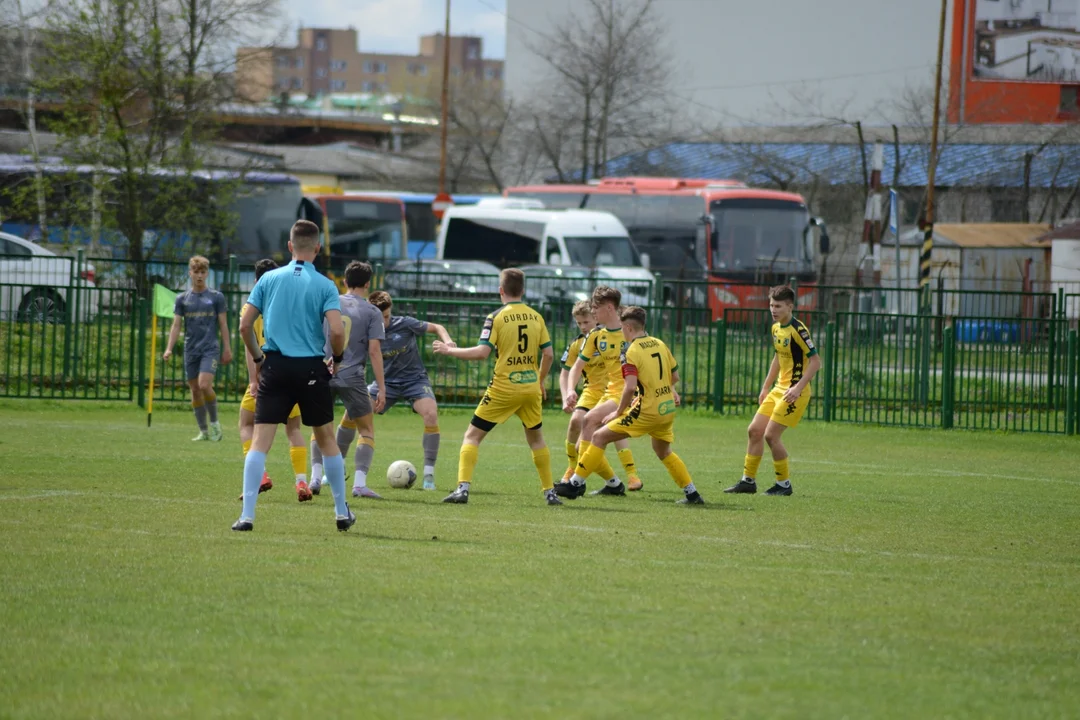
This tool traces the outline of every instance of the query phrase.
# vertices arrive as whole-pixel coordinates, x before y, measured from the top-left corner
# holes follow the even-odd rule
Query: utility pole
[[[937,160],[940,106],[942,79],[943,55],[947,7],[947,0],[942,0],[940,15],[934,102],[927,185],[924,239],[920,261],[920,287],[924,305],[929,311],[929,295],[928,290],[930,281],[931,259],[933,247],[933,231],[935,213],[934,200],[935,179]]]
[[[440,161],[438,190],[439,196],[446,192],[447,141],[448,133],[449,79],[450,47],[450,22],[451,0],[446,0],[443,58],[443,70],[441,96],[440,145]]]

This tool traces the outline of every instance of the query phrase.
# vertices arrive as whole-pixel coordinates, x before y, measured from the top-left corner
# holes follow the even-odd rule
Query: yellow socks
[[[539,475],[542,487],[545,491],[553,488],[553,484],[551,472],[551,461],[550,450],[546,447],[539,450],[533,450],[532,455],[533,461]]]
[[[478,462],[478,446],[469,444],[463,444],[460,449],[459,458],[458,483],[470,483],[476,466]]]
[[[568,467],[571,474],[576,467],[578,462],[578,451],[576,443],[571,443],[568,439],[565,444],[566,448],[566,453],[568,460]]]
[[[604,451],[598,449],[590,467],[590,472],[584,474],[581,472],[584,460],[583,459],[587,452],[596,448],[589,441],[581,440],[577,473],[581,478],[586,479],[590,473],[595,473],[606,481],[616,477],[616,474],[604,455]]]
[[[785,458],[781,460],[773,460],[776,482],[781,484],[789,482],[789,458]]]
[[[632,452],[630,448],[625,448],[616,452],[620,461],[628,478],[634,478],[637,476],[636,469],[636,465],[634,461]]]
[[[744,477],[755,480],[762,457],[760,456],[754,456],[747,454],[744,460]]]
[[[290,460],[295,476],[298,478],[302,476],[306,479],[308,453],[306,447],[289,447]]]
[[[575,472],[581,478],[586,479],[592,474],[597,471],[598,466],[602,463],[606,463],[602,449],[594,446],[590,443],[582,442],[582,450],[579,456],[578,464]]]
[[[684,463],[678,455],[672,452],[662,461],[675,483],[681,488],[685,488],[691,484],[692,480],[687,468]]]

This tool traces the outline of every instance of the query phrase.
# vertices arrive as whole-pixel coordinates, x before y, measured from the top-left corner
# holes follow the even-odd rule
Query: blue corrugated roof
[[[684,143],[680,142],[617,157],[606,164],[603,176],[654,176],[737,179],[752,185],[772,187],[788,184],[803,186],[817,181],[835,185],[862,183],[862,161],[858,144],[800,143]],[[1020,188],[1024,183],[1024,159],[1026,154],[1033,153],[1030,182],[1032,188],[1073,187],[1080,179],[1080,145],[1050,145],[1040,150],[1036,144],[957,144],[942,147],[935,184],[944,187],[987,187]],[[899,186],[920,187],[926,185],[929,148],[926,144],[901,144]],[[885,145],[883,183],[892,184],[895,159],[892,145]],[[868,143],[866,150],[869,163],[873,149]]]

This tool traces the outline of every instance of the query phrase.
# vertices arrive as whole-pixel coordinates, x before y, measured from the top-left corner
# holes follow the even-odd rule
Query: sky
[[[358,30],[360,51],[402,54],[414,54],[418,51],[420,35],[443,31],[445,19],[445,0],[283,0],[283,6],[290,22],[289,42],[294,40],[296,26],[342,28],[352,26]],[[494,59],[505,58],[506,0],[451,0],[451,35],[467,34],[482,36],[484,43],[484,57]]]

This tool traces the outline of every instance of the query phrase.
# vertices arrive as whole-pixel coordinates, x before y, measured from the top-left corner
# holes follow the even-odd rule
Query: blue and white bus
[[[436,194],[402,191],[347,191],[345,195],[359,195],[389,197],[401,200],[405,207],[409,259],[426,259],[435,258],[436,254],[435,247],[438,223],[431,209]],[[455,205],[474,205],[484,198],[501,198],[497,195],[484,195],[452,194]]]

